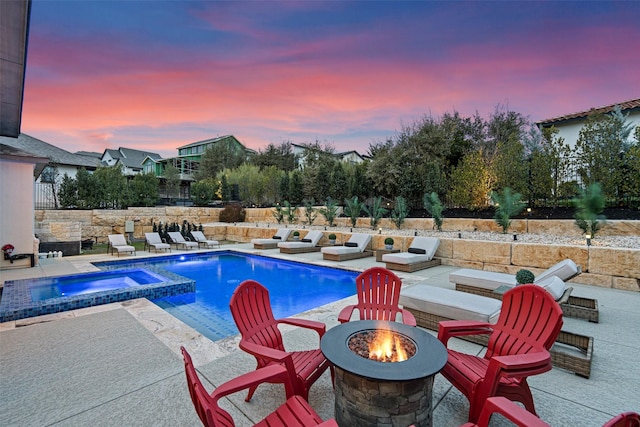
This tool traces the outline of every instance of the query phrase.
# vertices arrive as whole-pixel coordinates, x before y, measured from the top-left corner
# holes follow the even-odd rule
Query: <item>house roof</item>
[[[179,147],[178,146],[178,150],[195,146],[198,146],[211,143],[215,143],[228,138],[232,138],[239,143],[244,146],[239,140],[232,135],[226,135],[224,136],[218,137],[195,142]]]
[[[65,150],[23,133],[21,133],[18,138],[0,137],[0,143],[7,145],[39,157],[49,158],[50,162],[59,165],[63,165],[79,167],[84,167],[90,169],[94,169],[100,164],[99,159],[93,158],[72,153]]]
[[[544,120],[536,122],[536,125],[541,126],[549,126],[556,123],[577,119],[586,117],[592,114],[600,113],[604,114],[612,112],[616,106],[620,106],[622,112],[627,112],[631,110],[635,110],[640,109],[640,98],[601,107],[592,108],[592,109],[570,114]]]
[[[49,163],[49,159],[32,153],[29,153],[18,148],[2,143],[0,143],[0,159],[4,159],[12,161],[28,162],[35,164],[34,177],[38,177],[44,168]],[[3,141],[7,137],[2,137]]]
[[[148,157],[159,161],[162,157],[157,153],[150,152],[121,147],[116,150],[114,149],[106,149],[103,155],[107,153],[113,158],[127,167],[133,169],[141,169],[143,161]]]

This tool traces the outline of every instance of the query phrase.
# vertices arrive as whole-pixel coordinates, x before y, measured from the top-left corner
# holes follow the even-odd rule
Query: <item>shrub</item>
[[[324,208],[319,208],[319,213],[324,216],[326,221],[328,222],[329,226],[333,227],[335,218],[337,215],[338,207],[336,203],[329,197]]]
[[[436,192],[432,192],[431,194],[425,193],[423,197],[423,205],[427,212],[432,216],[434,220],[434,224],[438,231],[442,231],[442,225],[443,221],[442,212],[444,208]]]
[[[602,214],[605,204],[605,200],[600,185],[596,183],[589,186],[585,191],[581,192],[580,197],[576,201],[576,208],[575,221],[577,226],[582,230],[584,234],[590,234],[592,239],[601,227],[600,221],[607,219]]]
[[[331,240],[336,240],[336,235],[332,233],[333,234],[329,234],[328,239]]]
[[[284,213],[282,208],[280,204],[278,203],[272,212],[273,217],[275,218],[278,224],[281,224],[284,219]]]
[[[396,197],[394,207],[391,213],[391,217],[394,224],[396,225],[397,229],[400,229],[404,221],[408,214],[408,210],[406,200],[405,198],[398,196],[400,197]]]
[[[386,237],[388,238],[385,238],[384,243],[386,245],[393,245],[394,243],[394,239],[390,237]]]
[[[534,275],[531,271],[524,269],[520,269],[516,274],[516,282],[519,284],[525,284],[534,283],[535,276]]]
[[[349,217],[352,227],[356,227],[357,220],[363,208],[363,204],[358,201],[358,197],[355,196],[351,199],[345,199],[345,204],[344,211],[345,215]]]
[[[236,222],[245,222],[246,213],[243,207],[239,204],[235,203],[236,204],[230,204],[224,207],[220,214],[219,218],[220,222],[225,222],[229,223]]]
[[[316,220],[318,213],[316,209],[314,207],[314,199],[312,198],[310,199],[305,199],[303,200],[303,204],[305,208],[305,212],[306,222],[308,225],[312,225],[315,220]]]
[[[297,207],[291,205],[289,201],[284,201],[285,208],[284,210],[284,214],[289,224],[295,223],[297,219],[296,214]]]
[[[300,232],[296,230],[297,231],[295,231],[292,233],[294,237],[295,238],[299,238],[300,234]]]
[[[375,229],[383,215],[388,211],[380,205],[382,205],[382,197],[374,197],[371,202],[371,206],[364,205],[362,208],[365,212],[370,218],[370,222],[372,229]]]
[[[500,225],[504,234],[506,234],[511,224],[511,217],[520,213],[525,207],[520,203],[521,195],[518,193],[512,193],[510,188],[506,188],[499,194],[494,192],[491,194],[491,198],[496,205],[496,209],[494,218],[496,223]]]

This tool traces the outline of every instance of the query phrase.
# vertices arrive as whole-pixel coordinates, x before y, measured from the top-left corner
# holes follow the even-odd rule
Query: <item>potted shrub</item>
[[[522,284],[527,284],[534,283],[535,276],[534,275],[531,271],[524,269],[520,269],[516,274],[516,279],[517,285]]]
[[[293,232],[293,239],[295,240],[299,240],[300,236],[300,232],[296,230],[296,231]]]
[[[332,233],[330,234],[329,234],[328,238],[331,245],[335,245],[336,239],[336,235]]]
[[[389,237],[388,237],[384,239],[385,249],[390,250],[394,249],[393,248],[394,241],[393,238]]]

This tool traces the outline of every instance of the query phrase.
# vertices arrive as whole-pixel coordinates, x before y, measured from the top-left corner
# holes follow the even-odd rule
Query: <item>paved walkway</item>
[[[138,426],[200,426],[188,396],[179,346],[184,344],[193,356],[199,372],[209,389],[255,367],[253,359],[237,349],[237,336],[213,343],[146,300],[137,300],[0,324],[0,426],[44,425]],[[640,411],[640,399],[637,392],[640,376],[640,294],[573,284],[575,295],[599,299],[600,324],[565,317],[565,329],[595,338],[592,374],[588,380],[558,368],[530,380],[539,416],[552,425],[600,426],[617,413],[631,410]],[[250,403],[245,403],[243,393],[232,397],[228,406],[239,426],[252,425],[283,401],[284,394],[282,385],[261,385]],[[434,427],[458,426],[466,421],[468,401],[442,377],[438,374],[434,386]],[[30,269],[4,270],[0,273],[2,280],[69,274],[95,270],[91,262],[105,259],[104,254],[43,260],[39,266]],[[373,257],[339,263],[323,261],[320,253],[283,256],[277,250],[255,251],[247,244],[238,244],[228,248],[361,271],[376,264]],[[311,388],[310,403],[325,419],[333,416],[333,393],[328,372]],[[446,278],[456,267],[440,266],[410,274],[400,273],[406,287],[425,279],[434,286],[453,287]],[[329,328],[337,324],[336,317],[340,308],[356,300],[351,297],[300,315],[325,322]],[[298,348],[317,345],[317,338],[305,332],[288,328],[284,332],[287,347]],[[470,352],[482,352],[482,347],[455,339],[451,346]],[[494,420],[492,425],[504,425],[503,420]]]

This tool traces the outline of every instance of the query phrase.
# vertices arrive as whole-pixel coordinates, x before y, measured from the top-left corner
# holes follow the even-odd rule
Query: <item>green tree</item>
[[[470,209],[477,209],[486,208],[489,204],[490,193],[494,180],[483,159],[482,152],[476,151],[466,155],[459,166],[453,169],[450,180],[451,180],[450,199],[452,204],[456,206],[466,207]]]
[[[264,181],[259,167],[248,163],[245,163],[233,169],[226,169],[221,173],[227,176],[230,185],[237,185],[239,190],[239,197],[244,203],[257,205],[262,204],[263,198],[265,191],[265,179]]]
[[[92,209],[100,207],[100,199],[99,184],[94,174],[90,174],[85,168],[81,168],[76,172],[77,194],[77,205],[79,209]]]
[[[302,178],[301,174],[299,170],[295,170],[290,173],[289,200],[295,204],[300,203],[304,197],[303,188]]]
[[[408,214],[408,210],[406,201],[403,197],[399,196],[395,198],[394,206],[391,213],[391,217],[394,224],[396,225],[397,229],[401,228]]]
[[[245,162],[246,153],[241,147],[222,141],[220,141],[207,149],[203,154],[200,160],[199,168],[196,174],[196,180],[202,180],[208,178],[216,178],[223,169],[233,169],[239,166]]]
[[[124,209],[128,207],[130,202],[130,190],[128,186],[127,179],[123,174],[121,166],[111,167],[101,167],[97,168],[93,175],[97,183],[98,192],[97,193],[100,207],[106,209]]]
[[[525,206],[520,202],[521,198],[521,194],[517,193],[513,193],[509,187],[503,189],[500,193],[496,192],[492,192],[491,197],[496,207],[494,218],[497,224],[501,226],[503,233],[507,233],[510,226],[512,217],[521,213]]]
[[[286,141],[277,146],[271,143],[264,150],[260,150],[252,159],[252,163],[258,166],[262,169],[270,166],[274,166],[278,169],[284,171],[291,171],[295,169],[296,165],[296,161],[291,142]]]
[[[165,184],[165,192],[168,199],[170,203],[179,196],[179,191],[181,182],[180,175],[180,171],[171,163],[167,163],[165,167],[163,172]]]
[[[133,176],[135,177],[130,181],[131,199],[131,206],[143,206],[148,207],[155,206],[158,200],[158,180],[154,173],[144,173]]]
[[[62,208],[78,208],[78,190],[77,181],[66,173],[64,173],[60,187],[59,196],[60,204]]]
[[[216,181],[210,179],[206,179],[191,184],[191,198],[196,206],[207,206],[215,199],[216,195],[216,191],[218,188]]]
[[[329,197],[335,200],[341,200],[348,196],[348,180],[346,172],[344,167],[345,165],[341,162],[335,162],[332,169],[331,174],[329,181]]]

